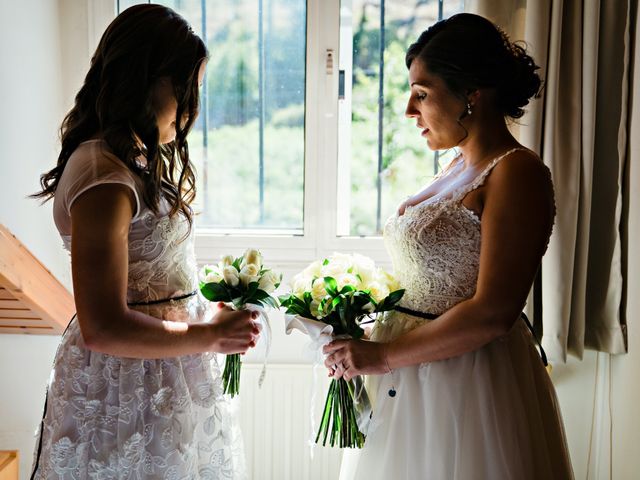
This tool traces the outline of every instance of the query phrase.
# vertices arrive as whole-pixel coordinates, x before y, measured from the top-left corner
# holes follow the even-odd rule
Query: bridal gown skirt
[[[374,403],[374,410],[364,448],[360,450],[345,450],[340,480],[369,480],[382,479],[405,480],[508,480],[569,479],[573,477],[555,390],[535,348],[532,337],[523,320],[518,320],[508,334],[479,349],[454,358],[398,369],[388,375],[369,377],[369,387]],[[373,333],[373,340],[387,341],[420,323],[415,317],[395,312],[393,316],[377,326]],[[388,392],[393,389],[397,393],[392,398]]]
[[[199,354],[168,358],[144,360],[118,357],[91,351],[84,345],[77,320],[73,319],[63,338],[56,356],[48,390],[46,409],[35,451],[36,479],[81,480],[140,480],[149,479],[194,480],[246,479],[242,441],[237,421],[231,409],[235,406],[223,394],[220,373],[214,354]],[[154,311],[155,317],[166,318],[162,311]]]

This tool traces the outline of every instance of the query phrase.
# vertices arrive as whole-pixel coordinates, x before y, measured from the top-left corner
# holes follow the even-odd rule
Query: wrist
[[[383,343],[382,346],[382,354],[384,373],[391,373],[393,370],[390,364],[389,359],[389,349],[390,343]]]
[[[206,348],[208,351],[212,351],[217,352],[220,350],[219,339],[219,327],[215,324],[209,324],[208,327],[204,333],[203,338],[205,342]]]

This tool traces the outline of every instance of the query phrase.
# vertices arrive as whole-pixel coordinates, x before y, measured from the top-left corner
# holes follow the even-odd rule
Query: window
[[[443,159],[426,148],[425,142],[415,131],[413,122],[406,119],[404,113],[408,96],[407,71],[404,60],[405,50],[427,26],[462,9],[461,1],[341,0],[340,16],[339,129],[338,235],[372,236],[381,233],[384,221],[392,214],[408,193],[418,191],[436,174]]]
[[[406,49],[429,24],[463,9],[463,0],[219,0],[166,0],[161,2],[182,14],[207,43],[210,56],[202,92],[203,109],[190,139],[191,154],[198,173],[198,254],[201,259],[214,258],[221,252],[255,245],[276,262],[303,263],[336,250],[358,250],[379,260],[387,261],[380,235],[384,222],[404,197],[422,188],[447,160],[429,151],[411,121],[403,116],[408,96],[407,71],[403,61]],[[119,11],[141,1],[117,1]]]
[[[184,16],[207,45],[210,55],[201,93],[201,112],[189,139],[191,156],[196,167],[198,196],[194,209],[200,213],[196,222],[200,228],[222,232],[246,231],[303,234],[304,170],[304,152],[306,0],[230,0],[213,2],[204,0],[160,1]]]

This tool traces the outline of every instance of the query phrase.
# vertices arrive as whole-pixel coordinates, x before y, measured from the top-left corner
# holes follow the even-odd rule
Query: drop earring
[[[471,115],[472,114],[472,110],[471,105],[470,103],[467,103],[466,107],[466,111],[467,115]]]

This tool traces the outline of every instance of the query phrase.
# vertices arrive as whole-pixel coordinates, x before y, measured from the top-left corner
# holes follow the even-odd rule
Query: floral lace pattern
[[[184,239],[188,232],[188,223],[166,216],[158,219],[152,211],[146,211],[138,221],[140,232],[151,232],[147,235],[137,235],[130,231],[129,253],[128,296],[129,302],[135,302],[155,300],[176,296],[193,291],[197,268],[196,264],[192,238]]]
[[[461,203],[467,194],[483,185],[488,175],[497,163],[517,149],[512,149],[489,163],[474,181],[455,190],[449,196],[433,201],[427,200],[414,206],[407,207],[404,214],[391,216],[385,225],[384,236],[386,246],[391,256],[396,276],[406,292],[401,302],[402,306],[415,310],[439,315],[474,294],[478,275],[481,239],[480,220],[475,213]]]
[[[63,337],[54,362],[45,414],[36,450],[36,479],[93,479],[100,480],[123,479],[210,480],[246,478],[242,442],[239,427],[230,410],[232,406],[223,394],[220,370],[214,353],[148,360],[117,357],[87,350],[77,322],[74,318]],[[129,234],[129,268],[128,301],[133,303],[169,298],[193,291],[198,286],[192,236],[188,236],[188,224],[180,216],[170,219],[165,212],[157,215],[147,209],[132,223]],[[198,295],[186,299],[147,306],[132,307],[158,318],[179,321],[206,321],[207,305]],[[71,238],[63,237],[65,245],[70,250]]]

